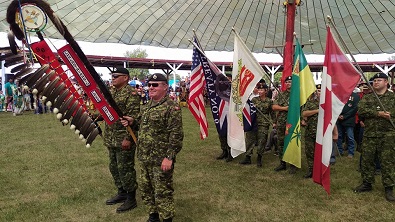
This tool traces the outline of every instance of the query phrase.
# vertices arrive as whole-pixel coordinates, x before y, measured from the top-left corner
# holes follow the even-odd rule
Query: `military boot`
[[[172,222],[173,221],[172,218],[166,218],[168,219],[163,219],[163,222]]]
[[[296,166],[295,166],[291,164],[290,165],[289,174],[295,174],[297,169]]]
[[[228,154],[228,151],[226,150],[222,150],[222,152],[220,156],[216,157],[217,160],[219,160],[227,158]]]
[[[232,157],[230,149],[228,149],[228,153],[227,157],[225,161],[227,162],[231,162],[233,159],[233,157]]]
[[[121,189],[119,189],[118,192],[118,194],[112,197],[106,201],[106,205],[113,205],[115,204],[124,202],[127,198],[127,192],[125,190]]]
[[[393,202],[395,201],[395,197],[393,195],[393,187],[385,187],[385,196],[387,201]]]
[[[258,154],[257,159],[257,167],[261,168],[262,166],[262,155]]]
[[[147,221],[148,222],[160,222],[159,214],[157,213],[151,213],[150,215],[149,213],[149,217]]]
[[[313,174],[311,169],[308,169],[308,170],[304,176],[304,178],[308,179],[306,178],[312,178],[312,174]]]
[[[372,185],[370,183],[364,182],[363,183],[354,189],[354,191],[355,193],[368,192],[372,190]]]
[[[273,170],[276,171],[278,171],[276,172],[286,170],[286,163],[284,161],[280,161],[280,165],[279,165]]]
[[[240,161],[239,164],[246,165],[251,164],[251,156],[246,155],[244,160]]]
[[[137,202],[135,196],[136,198],[136,191],[132,191],[132,192],[127,193],[127,197],[124,203],[119,207],[116,210],[117,213],[120,213],[128,211],[137,207]]]

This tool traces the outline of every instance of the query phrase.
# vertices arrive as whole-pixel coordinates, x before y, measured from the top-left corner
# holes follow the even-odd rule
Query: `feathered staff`
[[[19,0],[21,1],[13,0],[7,10],[7,21],[10,25],[10,29],[16,38],[24,42],[25,41],[25,35],[16,21],[17,12],[21,10],[21,5],[32,4],[42,9],[52,22],[59,32],[66,40],[69,44],[71,48],[76,54],[83,64],[89,73],[85,73],[85,75],[90,75],[99,89],[109,106],[101,113],[104,117],[112,111],[113,109],[117,115],[116,119],[122,118],[123,114],[113,99],[107,88],[79,46],[61,20],[59,19],[51,8],[49,4],[41,0]],[[89,134],[89,130],[93,128],[96,130],[93,122],[87,119],[87,114],[83,112],[80,116],[79,110],[73,112],[64,114],[68,116],[75,114],[72,122],[76,119],[77,115],[85,119],[79,129],[83,138],[88,138],[94,137]],[[57,89],[53,89],[50,94],[54,94],[57,96],[63,91],[54,91]],[[65,103],[68,103],[66,108],[71,107],[76,103],[65,101]],[[136,142],[136,138],[129,126],[128,128],[129,132]],[[96,98],[89,94],[87,95],[94,101]],[[51,80],[51,85],[56,79],[56,78]],[[11,46],[14,52],[16,48]],[[46,74],[42,78],[48,78]],[[87,141],[88,146],[90,143],[92,141]],[[62,97],[58,99],[67,99]],[[50,86],[48,85],[46,89]],[[63,108],[65,108],[64,104]]]

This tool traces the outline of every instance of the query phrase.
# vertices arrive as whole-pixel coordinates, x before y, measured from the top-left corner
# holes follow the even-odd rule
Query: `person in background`
[[[4,95],[2,90],[0,90],[0,111],[4,111],[5,103],[5,95]]]
[[[4,86],[5,90],[5,96],[6,100],[5,107],[5,112],[14,110],[13,109],[13,99],[14,93],[16,89],[17,86],[16,85],[14,82],[14,80],[12,76]]]
[[[354,130],[356,118],[356,116],[358,109],[358,104],[360,100],[360,96],[357,93],[353,92],[350,97],[346,104],[345,104],[341,113],[338,118],[336,125],[337,125],[338,133],[338,139],[337,146],[341,155],[343,155],[343,142],[345,142],[345,136],[347,136],[347,145],[348,155],[347,157],[351,159],[354,155],[355,144],[354,135]]]
[[[314,157],[317,130],[318,116],[319,108],[319,104],[321,88],[321,84],[316,85],[316,86],[316,92],[312,96],[306,103],[303,109],[302,114],[303,120],[304,118],[306,122],[305,135],[305,152],[308,169],[303,178],[311,178],[313,173]]]
[[[287,116],[289,104],[290,93],[292,82],[292,78],[293,77],[289,76],[285,79],[284,83],[286,87],[285,91],[279,93],[276,100],[273,103],[272,110],[277,111],[277,119],[276,123],[277,131],[277,138],[278,142],[280,163],[274,170],[277,171],[281,171],[286,170],[286,162],[282,160],[283,156],[283,152],[286,126]],[[292,165],[290,165],[290,169],[289,173],[291,174],[295,174],[296,172],[296,166]]]

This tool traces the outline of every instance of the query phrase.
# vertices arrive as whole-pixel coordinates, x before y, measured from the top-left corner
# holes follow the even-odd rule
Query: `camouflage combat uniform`
[[[140,188],[142,192],[142,198],[144,202],[149,208],[149,213],[159,213],[162,218],[173,218],[175,213],[173,194],[173,173],[176,154],[181,150],[183,141],[182,115],[181,110],[178,104],[167,96],[158,102],[150,101],[142,107],[141,111],[137,120],[140,124],[139,129],[139,138],[138,143],[137,156],[141,164],[141,175]],[[163,158],[173,159],[173,165],[172,169],[166,172],[162,171],[161,166]]]
[[[120,192],[131,192],[137,190],[136,172],[134,168],[135,162],[135,155],[136,145],[125,127],[118,121],[110,125],[106,124],[104,132],[104,145],[108,148],[110,161],[109,168],[116,186]],[[118,106],[124,114],[136,118],[140,110],[140,98],[138,95],[136,90],[129,85],[127,85],[119,89],[111,88],[110,93]],[[122,142],[125,138],[131,142],[130,150],[122,150]]]
[[[375,168],[375,155],[377,152],[377,155],[381,164],[382,182],[384,187],[391,187],[395,185],[395,150],[394,146],[395,136],[395,130],[389,120],[377,116],[379,111],[384,111],[380,107],[378,102],[373,93],[372,94],[368,94],[363,97],[359,104],[359,116],[365,118],[365,126],[364,137],[366,138],[362,151],[362,160],[361,173],[363,181],[372,184],[375,180],[374,176]],[[383,95],[378,95],[383,105],[386,109],[386,111],[390,112],[392,121],[395,121],[395,94],[387,90]]]
[[[307,163],[308,169],[312,172],[313,168],[315,147],[316,137],[318,118],[318,113],[314,114],[314,115],[307,117],[305,132],[305,152]],[[315,99],[309,99],[306,103],[303,109],[303,111],[310,111],[319,109],[319,98]]]
[[[288,111],[278,111],[276,125],[277,123],[277,137],[279,152],[279,157],[281,161],[283,157],[283,153],[285,134],[286,124]],[[285,90],[287,91],[280,92],[277,98],[273,103],[273,105],[278,105],[284,107],[289,106],[290,92],[291,91]]]
[[[267,141],[269,129],[271,124],[272,124],[273,114],[274,114],[272,110],[273,101],[271,99],[267,98],[263,99],[263,101],[260,97],[256,97],[252,99],[252,103],[253,103],[257,110],[257,132],[258,148],[257,152],[259,155],[263,155],[264,151]]]

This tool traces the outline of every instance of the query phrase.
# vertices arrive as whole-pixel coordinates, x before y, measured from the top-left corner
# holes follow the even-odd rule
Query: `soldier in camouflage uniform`
[[[305,152],[308,170],[304,176],[304,178],[311,178],[313,170],[314,156],[316,137],[318,119],[319,105],[320,94],[321,88],[320,84],[315,87],[317,88],[316,93],[312,95],[312,96],[306,103],[303,109],[302,113],[302,117],[306,120],[305,137]]]
[[[118,194],[106,201],[106,205],[112,205],[118,203],[125,202],[115,211],[118,213],[130,210],[136,207],[137,203],[135,198],[137,186],[136,177],[136,172],[134,168],[135,160],[135,155],[136,145],[129,133],[119,120],[111,125],[106,124],[104,132],[104,145],[108,148],[110,161],[109,166],[110,171],[116,186],[118,189]],[[113,87],[109,90],[112,96],[118,106],[124,114],[134,117],[137,117],[140,109],[140,99],[136,90],[128,84],[129,78],[129,71],[123,67],[117,68],[112,72],[112,81]]]
[[[238,163],[241,164],[246,165],[251,164],[251,156],[253,152],[254,147],[258,144],[258,140],[257,123],[256,118],[251,117],[251,126],[248,125],[250,124],[244,124],[245,138],[246,150],[245,154],[245,158],[241,161]],[[259,96],[258,91],[259,86],[260,88],[260,83],[258,83],[251,94],[249,99],[251,100],[256,97]],[[251,106],[252,105],[253,106],[252,100],[251,103],[247,102],[245,106],[246,108]],[[245,116],[243,116],[243,123],[245,120]]]
[[[182,116],[181,110],[178,104],[172,100],[166,95],[168,88],[167,79],[165,75],[156,73],[148,79],[149,95],[151,99],[147,104],[143,106],[138,117],[135,121],[128,117],[123,117],[129,121],[124,121],[124,126],[132,122],[139,125],[139,136],[137,154],[138,158],[141,163],[141,177],[140,186],[144,203],[149,207],[149,222],[159,222],[159,214],[165,222],[171,221],[175,214],[173,194],[173,174],[176,155],[182,148],[183,139]]]
[[[275,111],[278,111],[277,116],[276,126],[277,128],[277,137],[279,152],[280,164],[273,170],[278,171],[286,170],[286,165],[285,161],[282,160],[283,156],[284,141],[285,137],[285,133],[287,117],[289,103],[291,86],[292,84],[292,78],[293,77],[289,76],[285,79],[284,83],[286,86],[286,90],[282,92],[280,92],[277,98],[273,103],[272,109]],[[296,173],[296,168],[293,164],[292,166],[291,164],[289,173],[292,174]]]
[[[360,102],[359,107],[359,115],[365,119],[365,126],[364,137],[366,138],[362,151],[362,165],[361,172],[363,183],[354,189],[356,193],[371,191],[372,189],[372,185],[375,181],[374,172],[375,174],[375,156],[377,153],[382,170],[382,183],[385,188],[385,196],[388,201],[395,201],[395,197],[393,195],[393,187],[395,184],[395,151],[393,142],[395,139],[395,129],[389,120],[395,121],[394,115],[395,113],[395,94],[387,89],[388,80],[388,76],[383,73],[374,74],[373,81],[373,88],[381,101],[386,111],[381,106],[373,93],[365,95]]]
[[[262,167],[262,158],[267,141],[269,129],[272,122],[274,112],[272,110],[273,101],[270,98],[266,97],[268,89],[267,85],[263,83],[257,85],[259,97],[255,97],[251,100],[257,110],[257,139],[258,143],[257,156],[257,167]]]

